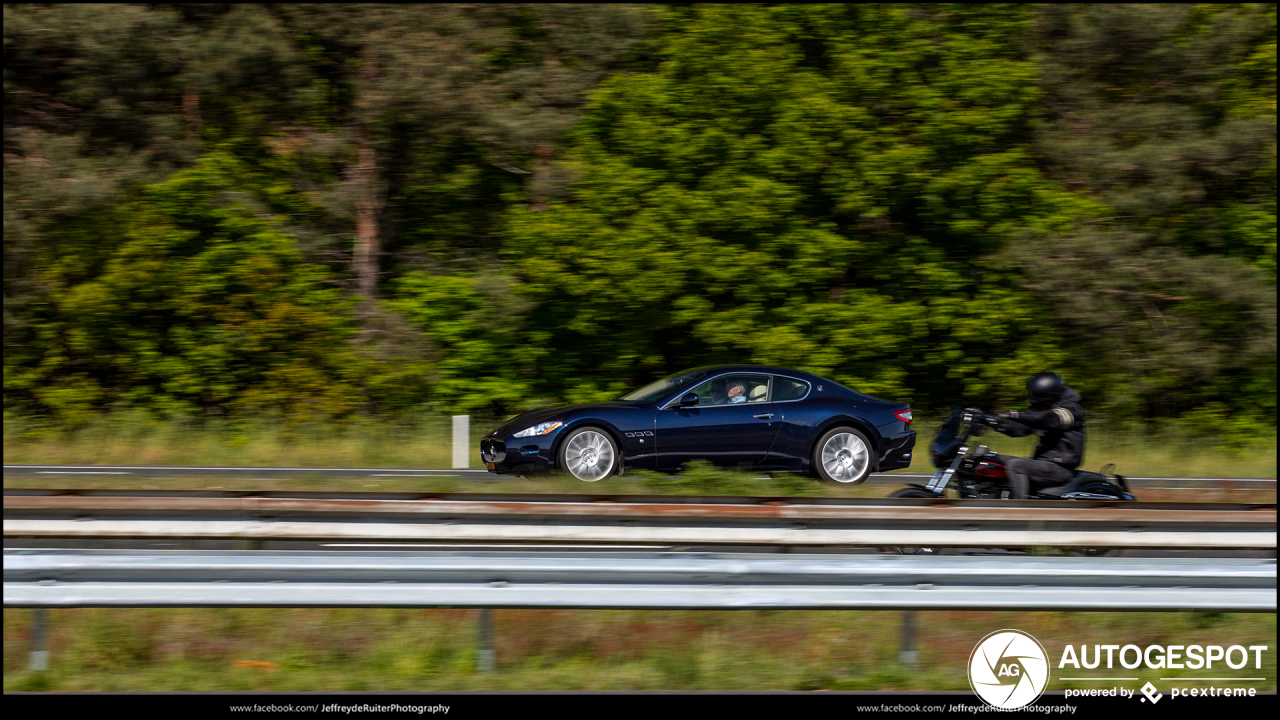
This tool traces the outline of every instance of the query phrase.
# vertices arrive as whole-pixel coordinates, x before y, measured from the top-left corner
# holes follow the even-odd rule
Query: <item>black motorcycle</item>
[[[971,449],[969,442],[997,424],[997,419],[975,409],[956,409],[939,429],[930,446],[931,461],[937,469],[926,485],[914,484],[893,493],[890,498],[942,498],[948,489],[954,489],[961,498],[994,499],[1009,499],[1012,492],[1003,458],[983,444]],[[1136,501],[1125,478],[1117,474],[1104,474],[1115,465],[1107,465],[1101,474],[1077,470],[1065,485],[1032,489],[1031,498],[1055,500]],[[933,554],[936,548],[897,548],[898,552],[906,554]],[[1116,554],[1106,549],[1088,549],[1070,553],[1095,556]]]
[[[961,498],[1008,499],[1012,490],[1003,458],[983,444],[971,449],[969,441],[984,434],[987,428],[996,426],[997,419],[974,409],[956,409],[939,429],[930,446],[931,461],[937,469],[926,485],[911,485],[894,493],[890,497],[913,498],[942,498],[948,489],[954,489]],[[1115,465],[1107,465],[1101,474],[1078,470],[1065,485],[1032,489],[1031,497],[1036,499],[1136,501],[1125,478],[1117,474],[1104,474]]]

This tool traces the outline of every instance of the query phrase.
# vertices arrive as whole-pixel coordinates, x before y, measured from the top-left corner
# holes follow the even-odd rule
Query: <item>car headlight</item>
[[[561,421],[549,421],[534,426],[521,431],[514,434],[514,437],[528,437],[544,435],[564,425]]]

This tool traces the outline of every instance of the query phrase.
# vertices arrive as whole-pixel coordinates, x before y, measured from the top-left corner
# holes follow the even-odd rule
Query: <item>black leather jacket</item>
[[[1021,437],[1033,433],[1040,437],[1032,459],[1049,461],[1070,469],[1076,469],[1081,464],[1085,443],[1084,417],[1080,395],[1069,387],[1065,387],[1061,396],[1048,410],[1033,410],[1017,411],[1018,418],[1000,418],[995,430],[1012,437]]]

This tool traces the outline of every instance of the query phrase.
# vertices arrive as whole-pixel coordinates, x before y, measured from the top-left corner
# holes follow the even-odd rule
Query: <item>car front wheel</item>
[[[618,464],[618,451],[611,437],[599,428],[585,427],[576,430],[569,434],[562,443],[559,450],[559,465],[575,478],[587,482],[596,482],[613,473]]]
[[[827,432],[818,441],[815,446],[812,460],[819,479],[826,483],[841,484],[859,484],[865,481],[871,472],[872,464],[872,446],[865,436],[857,430],[847,427],[838,427]]]

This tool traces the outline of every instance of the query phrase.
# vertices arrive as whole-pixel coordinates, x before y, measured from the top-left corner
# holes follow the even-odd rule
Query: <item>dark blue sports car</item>
[[[812,374],[781,368],[754,366],[716,366],[694,369],[658,380],[615,401],[533,410],[509,421],[480,441],[481,458],[491,473],[526,473],[559,467],[582,481],[594,482],[627,469],[675,470],[688,461],[703,459],[718,465],[813,474],[826,483],[861,484],[871,472],[908,468],[915,439],[909,406],[873,398]]]

